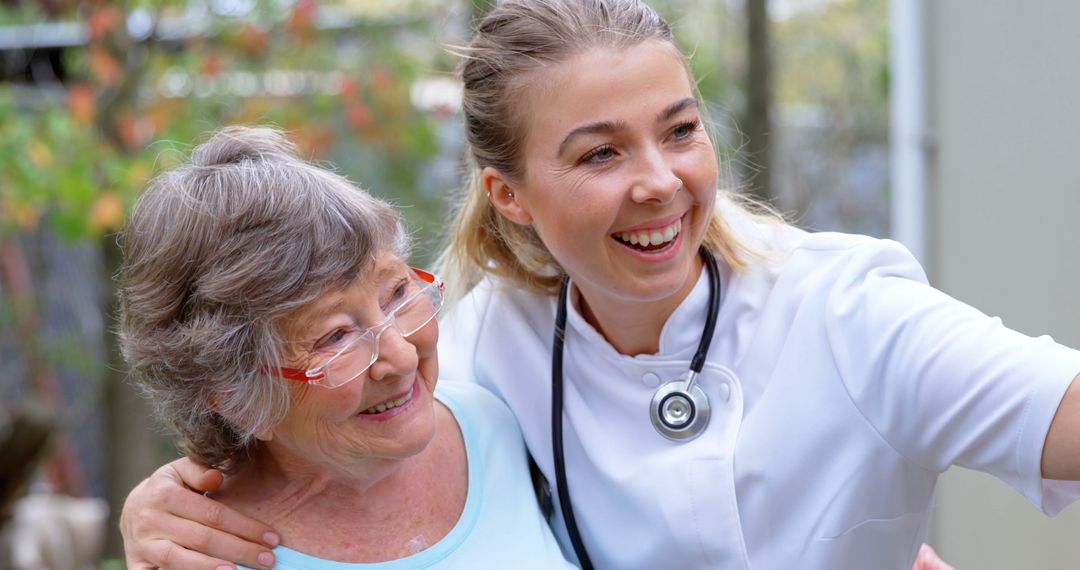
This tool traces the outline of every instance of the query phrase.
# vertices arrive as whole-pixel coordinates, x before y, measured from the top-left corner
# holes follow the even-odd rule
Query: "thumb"
[[[216,491],[224,481],[224,474],[218,469],[201,466],[185,457],[171,463],[166,467],[171,469],[171,476],[187,487],[199,492],[204,493]]]

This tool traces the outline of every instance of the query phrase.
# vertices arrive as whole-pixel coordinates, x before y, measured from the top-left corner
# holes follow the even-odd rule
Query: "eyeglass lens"
[[[434,285],[413,280],[410,287],[409,296],[405,302],[393,310],[388,319],[383,325],[369,329],[351,346],[331,360],[326,366],[324,383],[336,387],[355,379],[366,371],[376,360],[378,353],[377,345],[382,334],[388,327],[394,327],[402,337],[409,337],[430,322],[436,314],[442,303],[441,291]]]

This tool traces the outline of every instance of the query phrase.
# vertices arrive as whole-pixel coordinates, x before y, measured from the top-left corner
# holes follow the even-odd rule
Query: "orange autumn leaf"
[[[355,101],[347,104],[345,112],[346,120],[350,127],[358,131],[362,131],[371,125],[371,116],[366,106],[360,101]]]
[[[327,127],[315,126],[309,126],[294,132],[294,141],[301,150],[303,156],[312,157],[325,157],[335,141],[335,136],[333,130]]]
[[[87,27],[89,35],[91,41],[99,41],[105,37],[108,33],[114,29],[124,20],[124,16],[121,10],[116,6],[109,4],[104,4],[92,10],[87,20]]]
[[[289,31],[295,36],[300,39],[308,39],[313,35],[314,29],[314,22],[317,9],[316,1],[312,0],[298,0],[295,5],[289,17],[288,26]]]
[[[114,192],[109,191],[101,194],[91,208],[87,220],[88,227],[93,231],[100,232],[118,229],[123,221],[123,205],[119,196]]]
[[[114,56],[106,50],[92,45],[88,50],[88,62],[93,76],[101,83],[105,85],[115,85],[122,78],[123,72],[123,68]]]
[[[354,77],[346,75],[342,77],[339,84],[340,98],[347,100],[353,99],[357,97],[359,93],[360,87],[359,81]]]
[[[250,57],[254,57],[263,54],[267,47],[269,39],[269,32],[258,29],[252,25],[247,25],[238,31],[235,40],[238,49],[243,53]]]
[[[74,85],[68,91],[68,105],[73,118],[78,123],[84,125],[89,125],[93,123],[97,112],[97,103],[94,91],[89,85]]]
[[[115,125],[122,144],[124,148],[130,151],[135,150],[141,147],[145,139],[145,132],[150,125],[147,121],[138,121],[133,114],[129,112],[122,112],[116,118]]]
[[[224,65],[221,56],[217,54],[211,53],[204,58],[200,67],[200,72],[204,75],[212,77],[220,74],[224,69]]]

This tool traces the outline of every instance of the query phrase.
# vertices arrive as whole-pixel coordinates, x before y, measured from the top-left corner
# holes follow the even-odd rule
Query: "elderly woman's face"
[[[377,336],[378,357],[370,367],[354,379],[334,389],[298,384],[294,388],[292,405],[284,421],[275,427],[269,445],[278,453],[286,453],[307,462],[345,467],[375,458],[403,459],[421,451],[432,438],[435,426],[432,394],[437,378],[437,323],[432,320],[405,338],[395,326],[388,326]],[[415,277],[406,264],[394,255],[382,254],[361,277],[344,289],[327,292],[297,314],[288,330],[292,364],[301,369],[317,368],[340,351],[350,332],[379,325],[403,299]],[[357,371],[370,360],[364,359],[356,362]]]

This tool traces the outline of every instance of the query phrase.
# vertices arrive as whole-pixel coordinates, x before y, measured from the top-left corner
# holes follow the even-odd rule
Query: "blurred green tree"
[[[0,83],[0,240],[12,268],[24,267],[16,237],[27,232],[52,231],[68,239],[96,242],[102,250],[103,323],[113,323],[115,292],[112,280],[122,259],[114,237],[138,193],[155,173],[177,162],[191,144],[210,131],[226,124],[273,124],[286,130],[307,156],[339,164],[339,170],[379,194],[405,206],[410,225],[436,232],[442,215],[440,189],[425,188],[422,165],[437,153],[438,114],[419,112],[410,104],[410,89],[422,75],[450,68],[432,37],[438,18],[431,17],[433,1],[398,2],[297,0],[291,3],[266,0],[200,3],[177,0],[132,0],[125,2],[55,0],[50,2],[16,3],[0,11],[0,24],[26,26],[44,19],[61,23],[36,27],[37,35],[73,25],[79,40],[62,52],[55,80],[30,84]],[[114,336],[108,333],[100,396],[110,449],[107,473],[110,501],[117,512],[125,494],[159,462],[145,406],[126,383]],[[9,300],[29,357],[46,352],[33,345],[40,336],[32,285],[18,290],[0,285],[0,292],[23,295]],[[68,491],[78,493],[77,473],[69,469],[58,481]],[[115,532],[109,552],[119,553]]]

